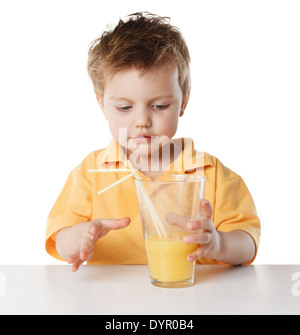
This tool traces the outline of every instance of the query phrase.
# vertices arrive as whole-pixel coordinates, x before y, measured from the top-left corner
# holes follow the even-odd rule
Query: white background
[[[0,135],[1,154],[0,195],[0,264],[55,264],[60,263],[46,254],[44,244],[47,217],[69,173],[91,151],[107,146],[110,136],[106,122],[97,104],[86,70],[88,44],[100,35],[109,23],[116,24],[120,18],[137,11],[148,11],[172,18],[172,23],[180,28],[187,41],[192,57],[192,90],[190,102],[178,130],[177,136],[193,137],[198,150],[204,150],[217,157],[227,166],[242,176],[254,198],[262,224],[261,246],[255,264],[277,264],[300,263],[299,235],[300,231],[299,209],[300,191],[299,127],[300,97],[300,2],[287,0],[185,1],[170,0],[134,1],[57,0],[45,1],[0,0],[0,95],[1,130]]]

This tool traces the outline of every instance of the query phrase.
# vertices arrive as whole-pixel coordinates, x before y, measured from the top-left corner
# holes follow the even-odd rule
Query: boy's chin
[[[143,143],[141,144],[136,145],[132,146],[128,146],[127,150],[130,156],[131,155],[144,157],[149,156],[153,154],[158,151],[159,147],[154,146],[149,143]]]

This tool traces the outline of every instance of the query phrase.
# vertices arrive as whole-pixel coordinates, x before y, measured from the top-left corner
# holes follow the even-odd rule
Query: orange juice
[[[153,284],[161,283],[165,283],[165,285],[157,285],[160,286],[179,287],[188,286],[193,283],[194,266],[195,262],[191,262],[187,261],[187,256],[198,248],[198,244],[187,244],[182,241],[183,235],[174,234],[167,239],[162,240],[157,236],[153,236],[150,238],[145,240],[146,250],[147,250],[148,264],[151,278],[153,279]],[[176,286],[176,283],[184,283],[185,281],[188,285],[180,285]],[[170,283],[170,285],[166,284]]]

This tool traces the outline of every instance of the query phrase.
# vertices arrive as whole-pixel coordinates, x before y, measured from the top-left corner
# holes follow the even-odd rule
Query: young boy
[[[108,122],[112,136],[112,140],[106,149],[96,151],[87,156],[80,165],[71,172],[61,193],[49,215],[46,238],[46,250],[52,256],[72,264],[73,271],[77,271],[81,264],[86,261],[90,264],[147,264],[147,260],[136,192],[133,178],[125,177],[130,175],[125,169],[136,171],[139,175],[178,173],[202,173],[206,176],[205,199],[201,201],[201,216],[199,220],[188,223],[187,229],[195,233],[185,237],[185,243],[198,243],[199,248],[187,257],[189,261],[197,260],[202,264],[250,264],[255,258],[259,244],[260,232],[260,224],[251,195],[241,177],[222,165],[218,159],[206,153],[202,153],[202,159],[198,160],[201,154],[195,150],[192,139],[173,139],[177,129],[179,118],[183,116],[189,99],[190,87],[189,51],[181,34],[177,29],[169,24],[168,20],[148,13],[137,13],[132,15],[125,21],[121,20],[113,30],[104,32],[101,37],[93,42],[89,50],[88,63],[88,72],[93,83],[97,100]]]

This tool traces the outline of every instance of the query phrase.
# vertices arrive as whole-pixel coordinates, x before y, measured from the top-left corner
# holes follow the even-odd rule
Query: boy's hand
[[[203,199],[201,202],[200,216],[199,220],[190,221],[187,225],[187,230],[194,233],[184,237],[184,243],[191,244],[195,243],[199,244],[199,248],[193,253],[188,256],[188,261],[194,261],[202,257],[214,258],[217,259],[221,249],[221,236],[215,228],[214,224],[211,218],[213,212],[212,205],[208,201]]]
[[[89,260],[92,256],[94,251],[95,242],[107,234],[111,230],[115,230],[124,228],[128,226],[130,222],[130,218],[123,218],[121,219],[98,219],[88,222],[80,223],[72,227],[65,228],[58,232],[56,240],[56,246],[59,254],[70,264],[72,264],[72,270],[73,272],[77,271],[82,263]]]

